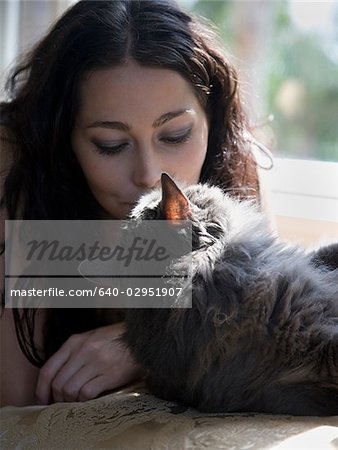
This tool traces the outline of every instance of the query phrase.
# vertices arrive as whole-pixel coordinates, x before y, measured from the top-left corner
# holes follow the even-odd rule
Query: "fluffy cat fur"
[[[192,309],[130,309],[127,314],[127,330],[123,338],[140,365],[145,369],[150,392],[162,398],[188,405],[207,412],[248,412],[283,413],[297,415],[338,415],[338,271],[321,264],[322,253],[316,258],[300,249],[283,244],[271,233],[265,216],[250,202],[239,202],[226,195],[218,188],[205,185],[196,185],[184,189],[184,195],[167,174],[162,174],[162,189],[144,196],[132,212],[131,217],[134,221],[165,219],[174,223],[179,219],[192,221],[193,234],[192,283]],[[183,256],[178,264],[185,264]]]

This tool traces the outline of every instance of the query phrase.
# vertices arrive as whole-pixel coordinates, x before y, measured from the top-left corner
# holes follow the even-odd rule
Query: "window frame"
[[[305,245],[326,244],[334,241],[338,242],[338,163],[334,162],[280,158],[275,158],[273,168],[269,170],[259,170],[264,193],[267,201],[267,209],[272,218],[273,223],[279,235],[284,239]]]

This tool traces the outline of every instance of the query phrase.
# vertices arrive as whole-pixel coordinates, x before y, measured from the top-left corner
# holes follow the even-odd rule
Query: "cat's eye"
[[[99,153],[103,155],[112,155],[117,154],[125,148],[128,144],[127,142],[123,142],[118,144],[94,142],[96,148]]]

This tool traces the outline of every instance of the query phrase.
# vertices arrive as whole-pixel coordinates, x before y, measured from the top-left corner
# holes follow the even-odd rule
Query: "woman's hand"
[[[56,402],[84,401],[95,398],[106,391],[120,387],[134,380],[142,375],[142,371],[135,363],[129,351],[119,338],[125,330],[125,326],[123,322],[103,327],[87,332],[71,336],[62,346],[45,364],[40,370],[36,392],[37,401],[41,404]]]

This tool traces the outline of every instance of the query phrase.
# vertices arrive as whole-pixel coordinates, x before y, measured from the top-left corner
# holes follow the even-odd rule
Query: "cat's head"
[[[200,184],[179,188],[172,178],[167,173],[162,173],[161,178],[161,187],[142,197],[130,214],[130,218],[136,220],[166,220],[174,227],[181,221],[191,221],[192,229],[193,250],[208,247],[214,244],[218,239],[227,234],[229,228],[230,218],[234,213],[234,201],[228,198],[219,188],[207,185]]]

